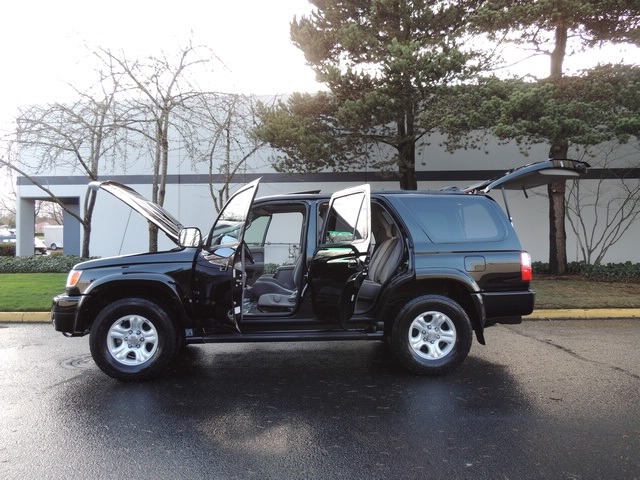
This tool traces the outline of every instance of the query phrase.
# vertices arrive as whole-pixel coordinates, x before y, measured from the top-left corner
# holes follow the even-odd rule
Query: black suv
[[[403,366],[416,374],[441,374],[462,363],[470,350],[473,334],[484,345],[484,328],[499,323],[517,323],[533,310],[535,294],[529,290],[531,263],[529,254],[523,251],[508,217],[487,193],[495,188],[524,190],[563,178],[575,178],[586,171],[588,164],[570,160],[548,160],[509,171],[505,176],[464,189],[450,188],[439,191],[387,191],[371,193],[368,185],[342,190],[330,196],[315,192],[256,198],[259,179],[244,186],[231,197],[204,240],[198,228],[185,228],[170,214],[126,186],[111,181],[93,182],[89,188],[102,189],[121,199],[166,233],[178,245],[173,250],[93,260],[76,265],[67,278],[66,293],[53,298],[52,319],[55,329],[69,336],[90,335],[90,349],[95,362],[105,373],[120,380],[143,380],[158,376],[171,362],[182,345],[211,342],[255,342],[343,340],[386,340]]]

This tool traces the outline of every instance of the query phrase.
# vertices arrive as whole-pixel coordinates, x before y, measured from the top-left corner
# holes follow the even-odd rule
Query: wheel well
[[[454,280],[438,278],[439,279],[429,279],[413,282],[401,286],[397,291],[398,295],[387,304],[387,308],[384,312],[385,334],[390,334],[395,318],[397,313],[404,304],[410,300],[419,296],[431,294],[441,295],[451,299],[458,303],[466,312],[475,331],[480,324],[480,319],[476,308],[470,293],[466,286],[460,282]]]
[[[128,298],[139,298],[148,300],[162,307],[179,331],[184,323],[184,313],[180,305],[178,305],[174,294],[168,294],[168,288],[159,282],[116,282],[109,284],[103,285],[91,293],[83,303],[80,315],[83,326],[88,331],[99,312],[108,305],[116,301]]]

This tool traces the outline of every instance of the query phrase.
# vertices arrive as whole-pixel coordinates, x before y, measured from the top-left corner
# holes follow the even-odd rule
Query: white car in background
[[[47,255],[48,253],[48,249],[46,245],[43,241],[43,240],[37,237],[34,237],[34,253],[37,254]]]

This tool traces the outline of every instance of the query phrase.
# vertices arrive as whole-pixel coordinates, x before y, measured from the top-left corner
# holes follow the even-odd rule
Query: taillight
[[[525,252],[521,252],[521,277],[522,281],[529,282],[532,280],[532,270],[531,257],[529,253]]]

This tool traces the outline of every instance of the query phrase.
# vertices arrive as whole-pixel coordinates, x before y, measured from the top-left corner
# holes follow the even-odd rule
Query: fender
[[[187,325],[191,323],[191,319],[185,310],[182,299],[186,295],[172,277],[164,274],[144,272],[133,272],[124,274],[113,274],[101,277],[92,282],[80,298],[75,324],[77,329],[88,329],[93,321],[93,318],[86,318],[93,312],[92,305],[100,296],[103,291],[116,287],[119,291],[123,292],[122,297],[128,296],[133,297],[137,296],[132,286],[136,284],[144,284],[146,289],[154,289],[161,292],[164,299],[168,300],[176,309],[179,314],[181,325]]]
[[[484,327],[486,320],[486,314],[483,302],[480,288],[476,281],[465,272],[453,268],[441,267],[422,267],[415,269],[415,279],[410,275],[404,275],[391,283],[387,288],[385,292],[385,297],[401,295],[405,286],[413,281],[417,282],[433,280],[439,281],[448,280],[461,285],[468,293],[472,301],[475,313],[479,322],[471,322],[477,339],[480,344],[485,345],[484,332]],[[386,300],[382,300],[384,305]]]

